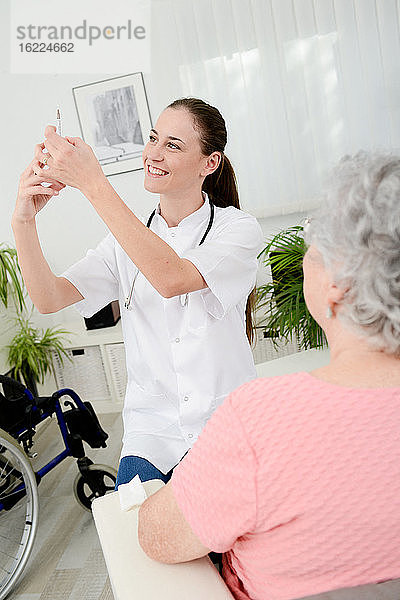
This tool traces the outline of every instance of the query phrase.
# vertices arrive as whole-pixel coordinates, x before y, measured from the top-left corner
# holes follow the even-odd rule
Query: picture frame
[[[106,176],[129,172],[143,168],[142,153],[147,140],[147,136],[152,126],[151,117],[142,73],[138,72],[78,86],[73,88],[73,95],[83,140],[92,147]]]

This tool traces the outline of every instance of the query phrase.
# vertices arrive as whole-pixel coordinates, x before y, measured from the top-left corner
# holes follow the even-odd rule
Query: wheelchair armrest
[[[55,400],[51,395],[50,397],[46,396],[47,397],[38,397],[34,398],[35,405],[40,409],[51,414],[55,411]]]
[[[7,389],[15,391],[17,394],[19,398],[22,393],[29,397],[29,396],[30,395],[26,394],[27,390],[26,386],[25,386],[20,382],[12,378],[5,375],[0,375],[0,383],[6,386]],[[12,398],[8,399],[12,400]]]

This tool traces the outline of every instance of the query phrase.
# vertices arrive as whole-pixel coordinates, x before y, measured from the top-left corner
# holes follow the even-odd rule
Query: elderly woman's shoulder
[[[268,431],[269,436],[273,430],[277,436],[282,424],[287,427],[288,423],[296,420],[296,415],[299,411],[303,413],[307,413],[307,399],[316,395],[313,391],[314,379],[308,373],[300,372],[281,376],[258,378],[247,382],[235,390],[225,401],[223,411],[238,424],[240,423],[249,438],[257,437],[260,432],[263,434]]]
[[[231,395],[232,408],[241,408],[247,403],[264,403],[268,401],[272,404],[276,401],[281,403],[285,399],[291,401],[299,397],[299,391],[308,389],[318,382],[318,381],[305,372],[294,373],[270,377],[261,377],[248,381],[235,390]]]

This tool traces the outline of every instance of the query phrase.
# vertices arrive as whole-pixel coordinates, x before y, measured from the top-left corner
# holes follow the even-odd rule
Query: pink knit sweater
[[[333,589],[400,577],[400,388],[360,389],[341,387],[321,381],[304,372],[297,374],[251,381],[232,393],[209,421],[194,447],[174,472],[171,485],[178,504],[191,527],[204,545],[217,552],[225,552],[224,576],[235,597],[239,599],[268,600],[289,600]]]

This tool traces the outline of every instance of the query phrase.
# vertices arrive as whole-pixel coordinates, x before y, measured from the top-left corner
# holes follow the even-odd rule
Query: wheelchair
[[[70,456],[76,459],[79,471],[73,484],[74,497],[84,509],[90,510],[92,501],[96,498],[114,490],[117,473],[115,469],[104,465],[94,464],[85,454],[83,441],[93,448],[106,447],[107,434],[102,428],[91,404],[83,401],[72,389],[60,389],[48,397],[36,397],[20,382],[6,375],[0,375],[0,437],[0,600],[4,599],[15,586],[25,567],[32,549],[38,525],[39,506],[38,487],[42,478],[66,458]],[[35,473],[29,460],[35,456],[31,451],[37,425],[55,415],[65,447],[66,448]]]

